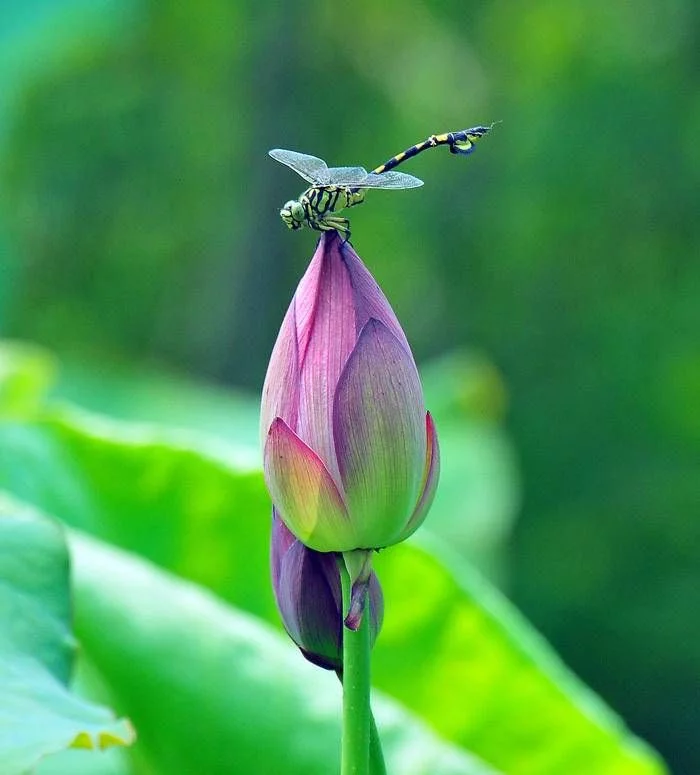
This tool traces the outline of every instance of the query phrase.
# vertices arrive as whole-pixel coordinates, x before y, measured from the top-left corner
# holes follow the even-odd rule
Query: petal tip
[[[345,627],[352,631],[357,631],[361,625],[366,603],[369,584],[369,578],[355,582],[352,587],[350,604],[347,615],[344,620]]]

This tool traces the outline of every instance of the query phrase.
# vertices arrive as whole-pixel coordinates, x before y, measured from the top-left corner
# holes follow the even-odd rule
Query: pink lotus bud
[[[306,658],[318,666],[338,671],[342,669],[342,649],[343,627],[340,574],[338,567],[338,555],[330,553],[319,553],[304,546],[275,514],[273,509],[273,521],[271,543],[271,566],[273,586],[276,602],[286,630]],[[370,639],[373,644],[381,627],[383,615],[383,598],[377,576],[372,572],[368,582],[370,629]]]
[[[434,495],[439,469],[439,453],[434,423],[425,409],[421,384],[408,342],[386,298],[351,246],[332,231],[322,234],[315,254],[297,289],[274,346],[263,390],[261,424],[266,482],[278,514],[298,539],[319,552],[350,552],[357,549],[378,549],[404,540],[423,522]]]

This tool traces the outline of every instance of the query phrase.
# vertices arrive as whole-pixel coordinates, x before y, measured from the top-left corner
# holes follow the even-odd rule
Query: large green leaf
[[[91,411],[100,412],[119,419],[160,424],[166,434],[171,429],[208,435],[212,439],[218,438],[257,457],[259,444],[259,396],[194,379],[184,374],[129,365],[100,358],[99,362],[68,357],[62,359],[56,382],[51,392],[51,398],[77,404]]]
[[[254,618],[227,606],[203,589],[166,573],[140,559],[83,536],[73,535],[70,541],[75,568],[76,602],[76,629],[84,648],[107,682],[118,705],[132,716],[140,734],[135,750],[138,773],[230,775],[325,775],[338,771],[340,740],[340,691],[334,675],[308,665],[284,637]],[[496,775],[493,771],[453,745],[444,742],[393,703],[378,697],[375,705],[390,772],[400,775]]]
[[[98,753],[70,749],[47,758],[33,771],[32,775],[137,775],[124,749],[114,747]]]
[[[0,423],[0,485],[70,524],[142,554],[185,577],[201,582],[231,600],[245,600],[244,608],[272,620],[276,619],[274,601],[267,581],[269,502],[259,470],[248,466],[234,453],[225,457],[220,446],[192,448],[192,438],[175,445],[170,435],[146,426],[134,426],[84,414],[69,413],[53,415],[33,423]],[[232,550],[239,561],[231,562]]]
[[[382,552],[377,561],[386,597],[386,624],[375,650],[374,683],[406,704],[444,736],[513,775],[590,775],[592,763],[604,775],[656,775],[665,771],[655,754],[647,749],[559,661],[544,641],[484,582],[470,574],[464,564],[438,549],[404,545]],[[269,507],[260,472],[237,468],[229,461],[164,442],[154,433],[67,414],[0,430],[0,479],[70,522],[142,554],[186,577],[206,584],[241,608],[279,624],[269,590],[267,550]]]
[[[0,771],[5,775],[18,775],[36,764],[44,756],[68,748],[104,748],[114,745],[127,745],[133,740],[133,733],[127,721],[117,721],[107,709],[72,695],[66,686],[71,670],[75,646],[70,630],[69,563],[63,532],[57,525],[0,494]]]
[[[417,537],[417,541],[380,554],[375,563],[388,601],[382,632],[373,663],[374,684],[400,699],[408,707],[420,712],[443,736],[475,752],[504,771],[516,775],[657,775],[667,771],[655,752],[631,734],[622,721],[568,670],[548,645],[502,595],[448,549],[431,539]]]

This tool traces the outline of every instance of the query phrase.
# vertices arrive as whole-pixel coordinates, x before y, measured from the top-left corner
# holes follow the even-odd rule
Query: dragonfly
[[[347,240],[350,236],[349,220],[336,213],[360,204],[365,200],[365,191],[371,189],[397,190],[415,188],[423,185],[423,181],[412,175],[393,171],[398,165],[430,148],[448,144],[451,153],[466,155],[472,152],[477,141],[491,130],[494,124],[488,126],[478,126],[454,132],[431,135],[423,141],[392,157],[384,163],[368,172],[364,167],[328,167],[325,161],[317,157],[285,149],[271,149],[268,154],[274,159],[292,169],[311,185],[295,200],[288,201],[280,211],[280,216],[287,227],[292,230],[298,230],[305,226],[321,232],[336,230]]]

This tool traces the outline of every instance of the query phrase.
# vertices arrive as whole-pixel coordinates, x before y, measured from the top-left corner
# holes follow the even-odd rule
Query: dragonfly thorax
[[[289,229],[296,230],[306,225],[317,231],[336,230],[344,234],[349,233],[347,219],[336,217],[331,214],[364,202],[365,192],[346,186],[330,185],[328,186],[310,186],[298,199],[287,202],[280,211],[280,216]]]

